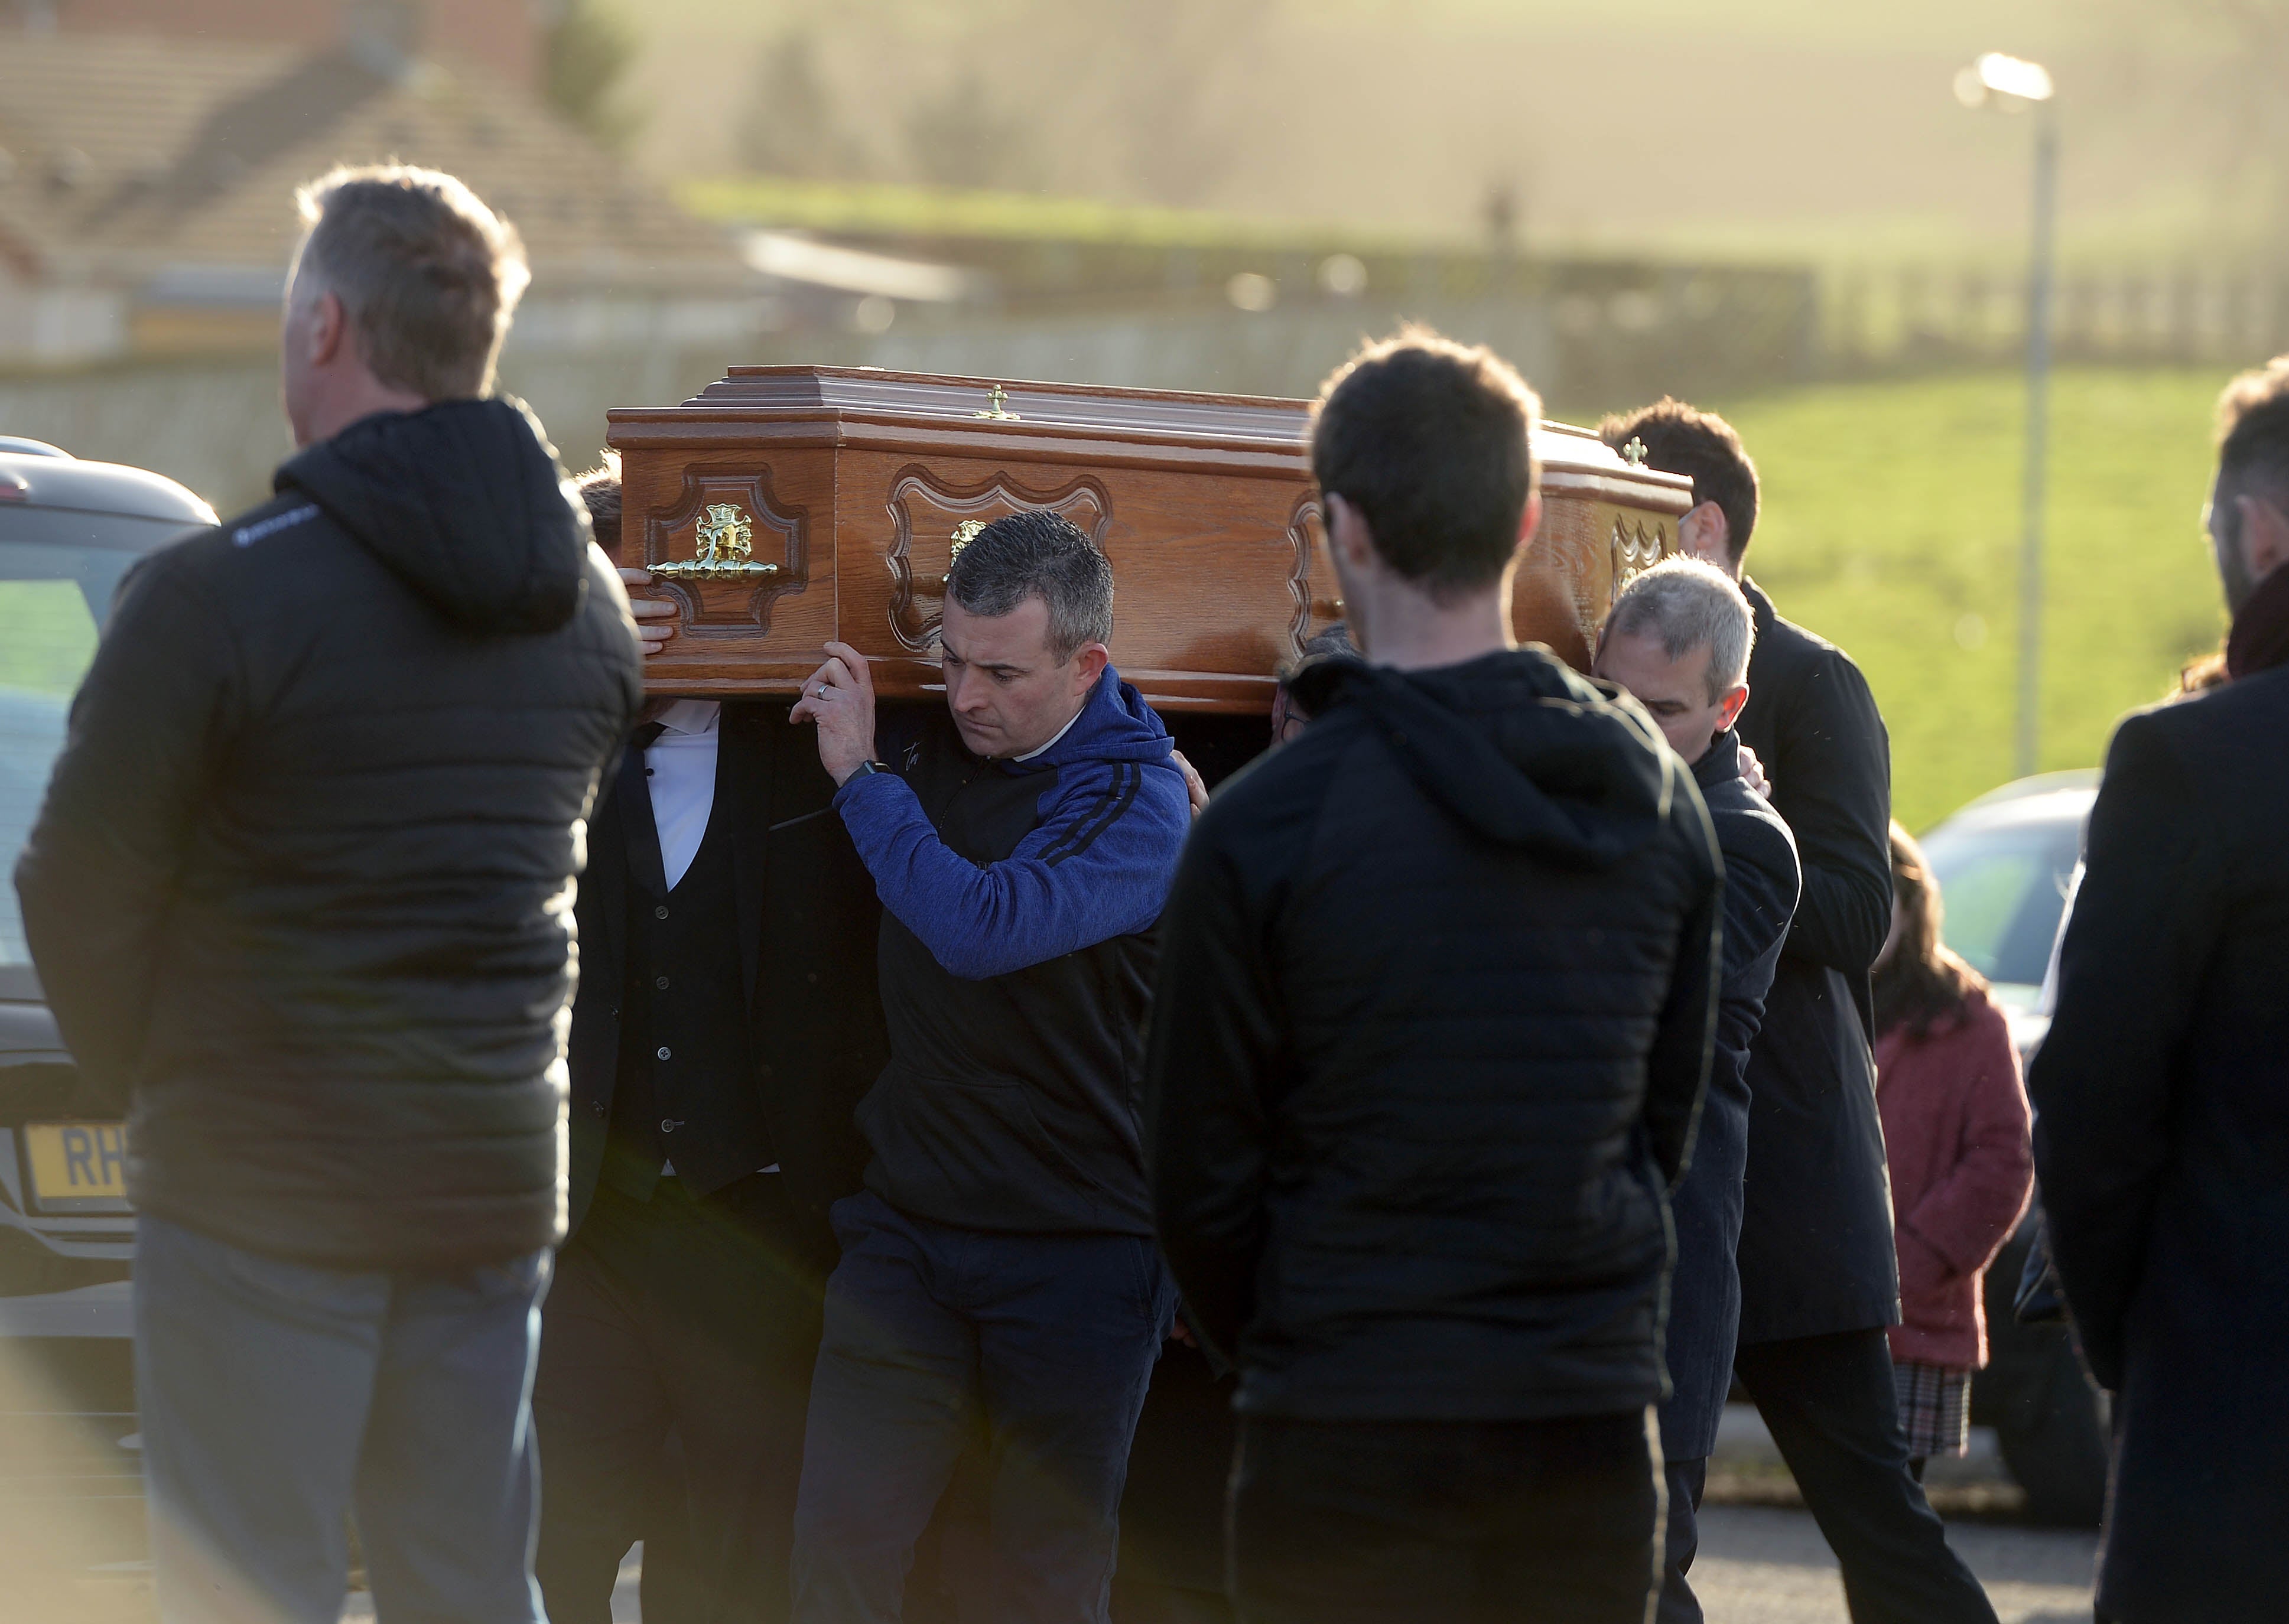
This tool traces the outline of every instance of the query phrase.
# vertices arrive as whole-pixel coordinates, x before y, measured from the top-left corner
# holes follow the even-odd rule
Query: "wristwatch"
[[[845,784],[859,776],[877,773],[888,774],[890,770],[887,763],[869,759],[858,764],[843,781]]]

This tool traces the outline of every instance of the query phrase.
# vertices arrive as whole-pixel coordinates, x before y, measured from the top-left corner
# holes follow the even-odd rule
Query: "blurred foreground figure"
[[[977,1614],[998,1624],[1100,1624],[1105,1620],[1130,1444],[1152,1367],[1173,1322],[1174,1294],[1152,1244],[1137,1109],[1158,920],[1190,819],[1186,782],[1162,721],[1109,663],[1114,588],[1111,564],[1087,535],[1057,514],[1033,510],[994,520],[962,549],[947,582],[940,642],[947,707],[877,717],[865,657],[838,642],[791,715],[817,723],[819,761],[840,787],[833,801],[883,901],[878,964],[891,1058],[858,1110],[870,1151],[864,1190],[832,1209],[842,1254],[829,1283],[795,1520],[794,1616],[805,1624],[887,1624],[899,1618],[913,1548],[974,1435],[988,1442],[992,1577]]]
[[[1710,1080],[1689,1171],[1671,1198],[1677,1254],[1666,1326],[1665,1359],[1673,1390],[1659,1414],[1669,1497],[1663,1607],[1673,1616],[1691,1617],[1687,1572],[1697,1546],[1696,1516],[1730,1383],[1742,1300],[1735,1254],[1741,1230],[1751,1103],[1746,1065],[1800,889],[1800,866],[1788,827],[1743,776],[1742,746],[1733,726],[1750,694],[1746,681],[1754,640],[1753,614],[1738,587],[1724,572],[1697,560],[1679,556],[1639,575],[1619,593],[1601,633],[1594,674],[1619,684],[1644,705],[1692,773],[1711,817],[1725,866],[1723,978]]]
[[[2131,716],[2117,729],[2088,831],[2086,865],[2060,952],[2057,1015],[2031,1070],[2035,1156],[2054,1260],[2094,1375],[2116,1395],[2117,1445],[2097,1596],[2098,1617],[2133,1624],[2277,1617],[2283,1609],[2280,1537],[2289,1520],[2289,1399],[2275,1357],[2289,1341],[2289,845],[2281,836],[2289,795],[2289,364],[2232,385],[2207,526],[2232,617],[2224,685]]]
[[[278,470],[275,500],[155,556],[131,576],[73,711],[70,737],[17,876],[42,983],[88,1084],[128,1111],[128,1187],[140,1215],[135,1271],[136,1371],[160,1612],[166,1624],[333,1624],[346,1589],[346,1515],[354,1513],[381,1617],[488,1624],[541,1618],[530,1569],[537,1474],[528,1400],[551,1247],[563,1234],[564,1008],[572,985],[570,894],[596,777],[640,705],[639,656],[623,595],[536,424],[514,403],[483,397],[526,272],[514,231],[449,175],[397,168],[334,172],[301,194],[307,227],[284,306],[283,400],[300,451]]]
[[[1755,616],[1755,640],[1737,730],[1770,776],[1770,802],[1789,825],[1799,855],[1802,889],[1744,1071],[1751,1103],[1737,1258],[1742,1305],[1734,1372],[1751,1393],[1838,1560],[1854,1624],[1993,1624],[1994,1613],[1910,1473],[1886,1328],[1898,1318],[1899,1294],[1885,1154],[1875,1093],[1870,970],[1886,939],[1891,912],[1889,748],[1884,725],[1862,675],[1846,653],[1780,617],[1768,597],[1742,572],[1759,501],[1756,471],[1735,432],[1721,418],[1667,400],[1600,426],[1609,444],[1643,443],[1647,466],[1692,477],[1695,506],[1679,522],[1679,548],[1737,581]],[[1695,1624],[1703,1615],[1682,1575],[1682,1551],[1662,1604],[1663,1624]]]
[[[1895,1366],[1895,1386],[1912,1469],[1919,1478],[1929,1457],[1966,1453],[1971,1374],[1988,1362],[1982,1288],[1988,1268],[2024,1214],[2033,1178],[2027,1101],[2007,1022],[1978,971],[1942,943],[1942,897],[1920,846],[1895,822],[1890,833],[1895,896],[1891,930],[1873,973],[1879,1101],[1893,1193],[1902,1318],[1889,1333]]]
[[[1338,657],[1296,675],[1310,728],[1228,782],[1195,826],[1165,919],[1147,1082],[1149,1156],[1160,1238],[1200,1334],[1240,1366],[1240,1436],[1230,1509],[1235,1606],[1253,1624],[1537,1620],[1642,1624],[1658,1575],[1662,1483],[1652,1405],[1661,1394],[1660,1304],[1671,1258],[1664,1198],[1687,1158],[1709,1061],[1717,988],[1719,855],[1700,795],[1643,714],[1509,636],[1511,564],[1540,515],[1529,437],[1539,403],[1513,371],[1487,352],[1414,332],[1367,349],[1331,381],[1313,426],[1312,455],[1346,606],[1370,664]]]
[[[552,1624],[609,1624],[620,1562],[635,1539],[645,1540],[642,1604],[647,1624],[760,1624],[786,1617],[794,1496],[825,1279],[836,1254],[826,1207],[857,1188],[862,1154],[850,1112],[882,1064],[873,886],[829,804],[835,789],[808,739],[786,726],[787,700],[655,699],[600,792],[577,910],[583,964],[570,1037],[570,1231],[547,1300],[534,1405],[546,1474],[537,1568]],[[605,466],[579,481],[599,544],[617,546],[622,518],[618,470]]]

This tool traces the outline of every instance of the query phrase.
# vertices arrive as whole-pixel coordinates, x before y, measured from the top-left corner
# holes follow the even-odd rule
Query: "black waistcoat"
[[[666,1162],[673,1161],[676,1176],[695,1193],[710,1193],[774,1160],[758,1086],[743,987],[732,843],[719,800],[698,851],[675,887],[663,896],[657,835],[645,794],[642,816],[629,818],[628,840],[651,844],[650,860],[630,864],[620,1060],[602,1179],[621,1193],[648,1199]]]

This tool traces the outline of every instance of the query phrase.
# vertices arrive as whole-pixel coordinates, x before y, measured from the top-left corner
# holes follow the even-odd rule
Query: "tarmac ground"
[[[1709,1624],[1848,1624],[1836,1561],[1807,1511],[1773,1506],[1707,1506],[1701,1519],[1702,1546],[1691,1574]],[[2088,1624],[2092,1617],[2094,1566],[2097,1543],[2094,1532],[2035,1528],[1998,1521],[1950,1521],[1948,1539],[1983,1584],[2001,1624]]]
[[[1710,1496],[1701,1516],[1702,1545],[1692,1575],[1709,1624],[1849,1624],[1836,1560],[1799,1499],[1753,1407],[1730,1407],[1711,1465]],[[2001,1624],[2088,1624],[2092,1612],[2096,1533],[2031,1526],[2016,1516],[2019,1495],[2001,1468],[1991,1434],[1974,1428],[1971,1453],[1966,1460],[1934,1461],[1930,1474],[1932,1499],[1949,1519],[1949,1539],[1986,1588]],[[613,1624],[640,1624],[641,1546],[624,1561],[613,1604]],[[370,1597],[353,1596],[344,1623],[372,1619]]]

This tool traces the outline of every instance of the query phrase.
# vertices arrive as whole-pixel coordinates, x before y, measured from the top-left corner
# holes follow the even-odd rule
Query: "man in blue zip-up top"
[[[872,1153],[864,1190],[833,1210],[843,1257],[830,1282],[796,1516],[794,1616],[803,1624],[897,1620],[914,1544],[978,1425],[991,1437],[993,1596],[985,1616],[1019,1624],[1105,1620],[1130,1437],[1173,1310],[1173,1290],[1157,1258],[1142,1164],[1138,1103],[1157,923],[1188,825],[1187,787],[1163,723],[1109,664],[1113,577],[1102,552],[1066,520],[1036,510],[991,523],[957,555],[945,597],[942,653],[949,715],[886,719],[880,739],[865,657],[838,643],[791,715],[817,721],[822,762],[840,786],[834,801],[885,904],[878,961],[892,1059],[857,1113]]]

